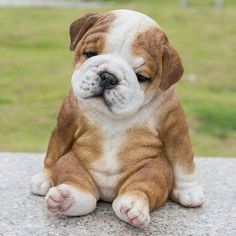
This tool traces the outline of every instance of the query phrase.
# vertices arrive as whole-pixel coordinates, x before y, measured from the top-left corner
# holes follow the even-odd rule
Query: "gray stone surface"
[[[43,154],[5,153],[0,153],[0,235],[9,236],[21,235],[26,236],[30,235],[35,236],[54,235],[126,235],[177,235],[181,236],[188,235],[217,235],[221,236],[236,235],[236,158],[197,158],[198,173],[200,181],[205,188],[208,199],[203,207],[195,209],[188,209],[170,201],[163,207],[151,214],[151,222],[149,226],[144,229],[139,229],[118,220],[113,212],[110,204],[100,202],[96,210],[89,215],[82,217],[74,217],[54,216],[49,214],[44,207],[44,198],[32,195],[29,190],[30,177],[42,169]]]

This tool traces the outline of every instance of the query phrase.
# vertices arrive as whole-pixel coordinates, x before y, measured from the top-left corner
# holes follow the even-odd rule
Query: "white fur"
[[[46,195],[46,194],[48,191],[50,187],[50,183],[47,176],[44,172],[37,174],[32,177],[31,182],[31,186],[30,184],[31,191],[33,194],[42,195]]]
[[[189,174],[186,173],[181,166],[176,165],[174,171],[175,169],[175,186],[173,190],[172,191],[172,199],[187,207],[197,207],[202,205],[205,199],[205,196],[203,188],[197,181],[196,178],[195,173]]]
[[[104,147],[103,145],[104,151],[103,158],[93,162],[91,167],[90,172],[99,190],[100,196],[101,199],[107,201],[111,201],[115,198],[116,194],[114,190],[114,186],[115,187],[119,177],[119,164],[116,159],[117,153],[120,147],[120,144],[123,138],[124,138],[124,134],[121,132],[116,135],[112,135],[110,131],[111,131],[112,127],[111,126],[107,127],[102,127],[106,129],[105,132],[103,129],[104,139]]]
[[[79,216],[88,214],[96,208],[96,204],[97,200],[96,199],[91,193],[83,191],[72,186],[66,184],[62,184],[55,187],[50,188],[45,198],[46,200],[47,209],[53,213],[59,213],[70,216]]]
[[[116,199],[115,200],[112,205],[114,210],[116,214],[119,218],[120,219],[135,226],[142,227],[144,227],[149,224],[150,220],[149,209],[147,202],[144,201],[140,199],[135,195],[128,193],[121,196]]]

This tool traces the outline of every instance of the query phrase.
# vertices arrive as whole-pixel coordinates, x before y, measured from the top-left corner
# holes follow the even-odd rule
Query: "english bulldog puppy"
[[[74,71],[72,77],[72,88],[63,103],[57,119],[57,124],[51,135],[42,173],[33,176],[31,186],[32,194],[45,195],[46,205],[50,212],[73,216],[86,215],[94,210],[99,199],[112,203],[114,211],[120,219],[135,226],[144,227],[150,222],[150,212],[160,207],[167,201],[168,197],[186,207],[196,207],[201,206],[204,200],[204,191],[195,178],[195,170],[192,147],[188,131],[188,127],[183,110],[175,93],[173,85],[180,79],[183,73],[183,69],[179,55],[169,42],[164,30],[152,19],[145,15],[138,12],[127,10],[115,10],[104,14],[94,13],[88,14],[74,21],[70,27],[70,48],[74,53]]]

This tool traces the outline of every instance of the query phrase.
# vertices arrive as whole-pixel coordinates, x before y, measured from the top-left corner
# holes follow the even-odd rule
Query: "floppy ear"
[[[160,87],[162,90],[166,90],[172,85],[178,81],[182,77],[183,73],[183,68],[180,57],[179,56],[176,50],[170,45],[168,41],[164,44],[162,60],[162,75]]]
[[[70,46],[70,50],[73,51],[76,47],[77,43],[81,40],[83,36],[88,30],[90,28],[96,23],[100,15],[99,13],[89,13],[74,21],[70,26],[70,39],[71,41]]]

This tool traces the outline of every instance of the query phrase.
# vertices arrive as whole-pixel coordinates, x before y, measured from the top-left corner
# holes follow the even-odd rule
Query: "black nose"
[[[114,87],[118,84],[118,79],[113,75],[107,72],[102,72],[104,73],[100,74],[101,81],[101,85],[105,87],[106,89],[110,89]]]

